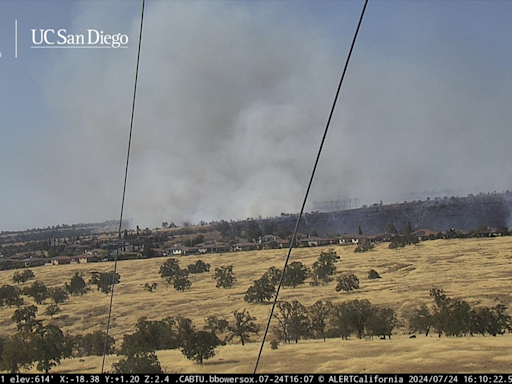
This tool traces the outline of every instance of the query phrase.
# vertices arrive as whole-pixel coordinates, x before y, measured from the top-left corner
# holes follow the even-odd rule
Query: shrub
[[[381,277],[378,272],[372,269],[372,270],[369,271],[368,275],[368,279],[377,279],[381,278]]]
[[[144,288],[146,290],[151,293],[155,290],[157,289],[158,284],[155,282],[154,282],[150,285],[149,283],[145,283]]]
[[[358,253],[367,252],[374,249],[374,244],[367,240],[364,240],[359,242],[354,251],[354,252]]]
[[[51,304],[45,309],[44,314],[53,318],[53,315],[55,315],[61,312],[61,310],[58,306],[57,304]]]

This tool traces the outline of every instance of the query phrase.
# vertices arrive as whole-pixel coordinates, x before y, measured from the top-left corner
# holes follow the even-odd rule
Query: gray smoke
[[[145,22],[125,216],[144,226],[158,226],[163,220],[176,222],[268,216],[298,212],[352,35],[331,36],[313,16],[303,14],[295,18],[285,5],[265,2],[247,7],[237,2],[172,2],[149,2]],[[363,29],[323,154],[310,201],[352,197],[380,199],[406,192],[446,188],[503,188],[511,178],[510,170],[500,182],[488,166],[508,150],[501,139],[489,139],[484,128],[492,125],[495,132],[512,138],[501,118],[507,90],[503,84],[482,95],[482,80],[466,83],[474,69],[470,62],[459,63],[459,58],[448,56],[443,70],[435,74],[431,58],[423,62],[410,61],[408,55],[390,56],[373,45],[371,34]],[[73,23],[74,29],[98,28],[129,31],[131,49],[94,52],[63,52],[54,58],[45,78],[48,101],[61,120],[39,167],[46,169],[38,187],[58,196],[71,220],[92,221],[117,217],[120,205],[135,63],[138,20],[132,15],[131,26],[113,11],[116,3],[99,4],[86,2]],[[356,20],[343,21],[352,32]],[[497,102],[483,102],[488,97]],[[372,24],[372,13],[366,22]]]

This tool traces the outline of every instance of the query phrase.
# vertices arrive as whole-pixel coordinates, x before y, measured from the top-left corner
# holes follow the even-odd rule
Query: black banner
[[[125,374],[50,374],[8,374],[0,375],[0,384],[8,383],[17,384],[42,384],[46,383],[73,384],[157,384],[186,383],[229,384],[258,384],[273,383],[282,384],[286,383],[297,384],[322,383],[345,384],[398,384],[402,383],[423,384],[439,384],[443,383],[470,384],[512,384],[512,374],[254,374]]]

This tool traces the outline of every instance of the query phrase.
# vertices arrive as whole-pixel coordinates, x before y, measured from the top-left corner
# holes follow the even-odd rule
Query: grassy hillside
[[[351,246],[334,247],[341,259],[337,264],[338,273],[351,272],[359,276],[361,289],[354,293],[336,293],[334,281],[325,286],[312,287],[308,284],[292,289],[281,289],[280,300],[298,300],[307,307],[318,300],[330,300],[335,303],[356,299],[369,299],[373,304],[389,306],[403,319],[423,303],[430,304],[429,290],[433,287],[443,288],[450,297],[467,300],[471,305],[494,306],[497,298],[510,307],[512,300],[510,280],[512,269],[512,237],[499,238],[443,240],[429,241],[397,250],[388,250],[388,244],[377,245],[374,251],[356,254]],[[124,333],[131,333],[138,318],[146,315],[151,321],[178,315],[189,317],[201,328],[206,316],[223,316],[231,320],[233,311],[247,308],[263,327],[269,317],[270,305],[248,304],[243,299],[247,288],[271,266],[282,267],[287,250],[271,250],[183,257],[179,258],[182,269],[200,259],[211,264],[211,273],[191,275],[192,287],[184,292],[177,292],[171,287],[166,289],[164,281],[159,276],[159,267],[167,258],[118,262],[121,283],[115,289],[111,334],[120,347]],[[310,340],[291,345],[281,345],[277,351],[266,345],[259,372],[508,372],[512,366],[512,336],[450,338],[418,335],[417,339],[409,339],[407,329],[398,329],[392,340]],[[157,352],[165,370],[181,372],[252,372],[262,335],[246,346],[231,344],[217,349],[217,355],[201,366],[189,361],[178,350]],[[69,333],[86,333],[105,329],[110,296],[94,291],[82,297],[73,297],[61,306],[62,312],[51,321]],[[49,286],[64,285],[75,272],[112,271],[113,263],[54,266],[33,268],[36,278]],[[77,359],[64,360],[53,372],[99,372],[102,358],[86,357],[82,362]],[[230,289],[217,289],[211,277],[215,267],[232,264],[238,282]],[[294,249],[291,261],[300,261],[310,267],[324,248]],[[15,325],[10,319],[15,309],[3,308],[0,312],[1,333],[5,336],[15,332]],[[13,271],[0,271],[1,284],[12,284]],[[151,294],[143,289],[144,283],[158,282],[158,289]],[[382,279],[367,280],[369,269],[377,269]],[[107,367],[120,357],[108,356]],[[46,319],[41,305],[38,318]]]

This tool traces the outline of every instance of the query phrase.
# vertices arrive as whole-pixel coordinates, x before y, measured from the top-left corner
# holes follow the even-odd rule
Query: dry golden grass
[[[351,246],[334,246],[341,259],[337,265],[338,273],[347,272],[355,273],[360,279],[361,289],[354,293],[336,293],[334,281],[325,286],[313,287],[307,284],[293,289],[281,289],[280,300],[298,300],[307,307],[318,300],[330,300],[335,303],[355,299],[368,299],[374,304],[388,306],[394,309],[401,318],[406,318],[422,303],[430,304],[429,290],[433,287],[443,288],[450,297],[467,300],[471,305],[495,306],[497,298],[507,305],[512,303],[510,279],[512,270],[512,237],[486,239],[466,239],[429,241],[398,250],[389,250],[386,243],[379,245],[371,252],[355,254]],[[184,292],[177,292],[171,287],[166,290],[164,282],[159,276],[159,267],[167,258],[118,262],[118,271],[121,275],[121,283],[116,286],[110,334],[116,339],[116,345],[120,347],[124,333],[131,333],[138,318],[144,315],[153,321],[179,314],[190,318],[201,328],[206,316],[224,316],[231,320],[233,311],[247,308],[263,327],[269,317],[270,305],[247,304],[243,299],[247,288],[271,266],[282,267],[287,250],[278,250],[179,257],[182,269],[200,259],[211,264],[211,273],[191,275],[192,288]],[[406,328],[397,330],[392,340],[309,340],[290,345],[281,345],[278,350],[272,350],[266,344],[258,372],[392,372],[503,372],[512,370],[512,336],[451,338],[419,335],[416,339],[409,339]],[[177,350],[157,352],[160,362],[166,371],[207,373],[211,372],[252,373],[262,335],[245,346],[233,344],[217,348],[216,357],[200,365],[188,360]],[[105,329],[110,297],[98,292],[92,292],[82,297],[75,297],[60,306],[62,311],[53,322],[67,332],[75,334]],[[37,279],[50,286],[61,285],[69,281],[75,271],[112,271],[113,263],[40,267],[33,269]],[[65,359],[61,365],[54,368],[54,372],[98,372],[101,367],[101,357],[85,357],[82,362],[77,359]],[[233,265],[237,282],[232,289],[217,289],[211,277],[213,270],[222,265]],[[300,261],[311,267],[322,250],[329,250],[323,247],[293,250],[291,261]],[[10,318],[15,309],[2,309],[0,313],[0,322],[4,336],[16,331]],[[13,271],[1,271],[0,278],[3,284],[11,284]],[[144,283],[158,282],[158,289],[151,294],[143,289]],[[383,278],[375,280],[367,280],[369,269],[376,269]],[[107,367],[118,360],[119,356],[107,356]],[[44,312],[44,306],[40,306],[40,313]]]

